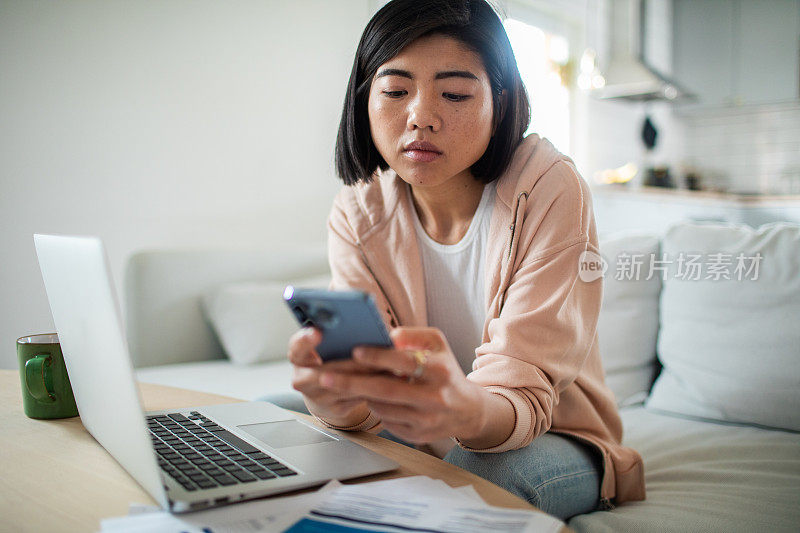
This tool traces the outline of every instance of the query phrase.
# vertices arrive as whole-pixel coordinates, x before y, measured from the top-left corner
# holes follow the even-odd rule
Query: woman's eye
[[[443,97],[447,99],[448,100],[455,102],[460,102],[470,98],[470,95],[459,94],[453,93],[443,93]]]
[[[404,90],[392,91],[388,91],[386,90],[381,92],[389,98],[399,98],[403,96],[408,93]]]

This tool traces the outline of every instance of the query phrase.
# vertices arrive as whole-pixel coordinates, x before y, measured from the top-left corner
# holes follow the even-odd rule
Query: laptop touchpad
[[[278,449],[293,446],[313,444],[336,440],[326,435],[295,420],[290,420],[237,426],[237,427],[270,447]]]

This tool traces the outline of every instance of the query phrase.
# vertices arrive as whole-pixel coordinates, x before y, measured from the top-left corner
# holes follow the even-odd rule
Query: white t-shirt
[[[430,238],[422,227],[418,216],[414,217],[415,228],[419,240],[425,280],[428,325],[441,329],[465,373],[471,372],[476,348],[480,345],[485,317],[485,296],[484,269],[486,245],[495,197],[495,183],[485,185],[480,202],[466,233],[458,243],[450,245],[440,244]]]

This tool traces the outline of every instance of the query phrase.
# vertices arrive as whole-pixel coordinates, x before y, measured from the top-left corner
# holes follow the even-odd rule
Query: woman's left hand
[[[385,428],[404,440],[417,444],[426,443],[451,436],[466,440],[478,437],[486,424],[486,391],[480,386],[467,380],[441,331],[435,328],[401,328],[393,329],[391,335],[394,345],[391,349],[363,346],[356,348],[353,353],[355,362],[380,373],[353,374],[326,372],[320,378],[321,385],[342,393],[362,397],[373,412],[381,418]],[[420,373],[416,351],[423,351],[425,360]]]

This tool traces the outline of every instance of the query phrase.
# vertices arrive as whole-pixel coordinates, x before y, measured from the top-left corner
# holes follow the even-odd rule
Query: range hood
[[[645,5],[643,0],[610,0],[610,54],[601,70],[602,77],[605,81],[604,86],[592,89],[591,94],[599,99],[620,99],[638,101],[660,100],[669,101],[686,98],[691,96],[678,85],[647,64],[644,52]]]

